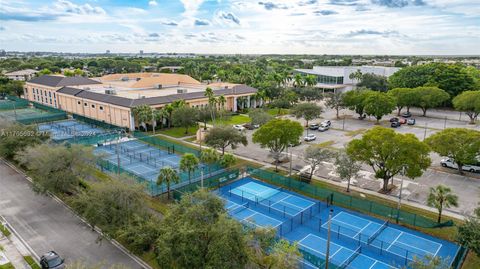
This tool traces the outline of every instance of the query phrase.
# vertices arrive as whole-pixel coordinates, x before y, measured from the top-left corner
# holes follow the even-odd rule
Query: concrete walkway
[[[13,232],[7,237],[0,234],[0,246],[2,246],[4,250],[3,252],[6,257],[13,266],[17,269],[30,269],[30,267],[25,261],[23,257],[26,256],[33,256],[25,247]],[[0,220],[1,222],[1,217]]]

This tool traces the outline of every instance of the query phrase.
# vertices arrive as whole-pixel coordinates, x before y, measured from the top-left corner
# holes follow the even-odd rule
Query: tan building
[[[135,125],[132,108],[141,105],[148,105],[156,109],[160,109],[177,100],[185,100],[189,106],[201,108],[208,105],[208,100],[204,95],[206,88],[210,86],[216,96],[224,95],[226,101],[225,108],[230,111],[236,111],[243,108],[258,106],[262,104],[249,96],[256,95],[257,89],[245,85],[226,83],[203,84],[186,75],[176,74],[146,73],[133,73],[129,74],[114,74],[92,79],[79,77],[41,76],[26,83],[25,97],[29,100],[58,108],[68,112],[80,115],[119,126],[134,129]]]
[[[5,72],[5,76],[12,80],[23,81],[27,81],[34,77],[38,71],[33,69],[27,69],[23,70],[20,70],[12,72],[6,73]]]

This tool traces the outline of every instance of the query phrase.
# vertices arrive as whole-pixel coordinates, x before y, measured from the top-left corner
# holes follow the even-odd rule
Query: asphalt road
[[[101,263],[105,266],[121,264],[129,268],[142,268],[139,264],[108,241],[103,239],[100,243],[96,243],[99,234],[95,233],[68,209],[50,197],[38,195],[33,192],[27,179],[22,175],[13,170],[0,160],[0,212],[5,218],[38,255],[54,249],[66,259],[67,264],[76,261],[83,261],[89,264],[97,264]]]

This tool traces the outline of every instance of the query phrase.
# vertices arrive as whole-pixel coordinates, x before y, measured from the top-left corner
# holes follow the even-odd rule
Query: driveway
[[[67,263],[80,260],[92,264],[102,263],[106,265],[120,264],[130,268],[142,268],[141,266],[107,240],[97,243],[98,234],[94,232],[68,209],[50,197],[37,195],[31,190],[30,184],[23,175],[19,174],[0,160],[0,212],[5,218],[39,256],[50,250],[55,250],[65,258]]]

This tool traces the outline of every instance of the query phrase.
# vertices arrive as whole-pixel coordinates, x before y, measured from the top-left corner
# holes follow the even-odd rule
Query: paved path
[[[79,260],[92,264],[102,263],[106,265],[121,264],[133,269],[142,267],[126,254],[121,251],[107,240],[97,243],[98,234],[94,232],[69,210],[64,206],[50,197],[37,195],[31,190],[30,184],[23,175],[19,174],[0,160],[0,212],[19,234],[29,244],[36,254],[40,255],[50,250],[55,250],[66,259],[67,263]]]

